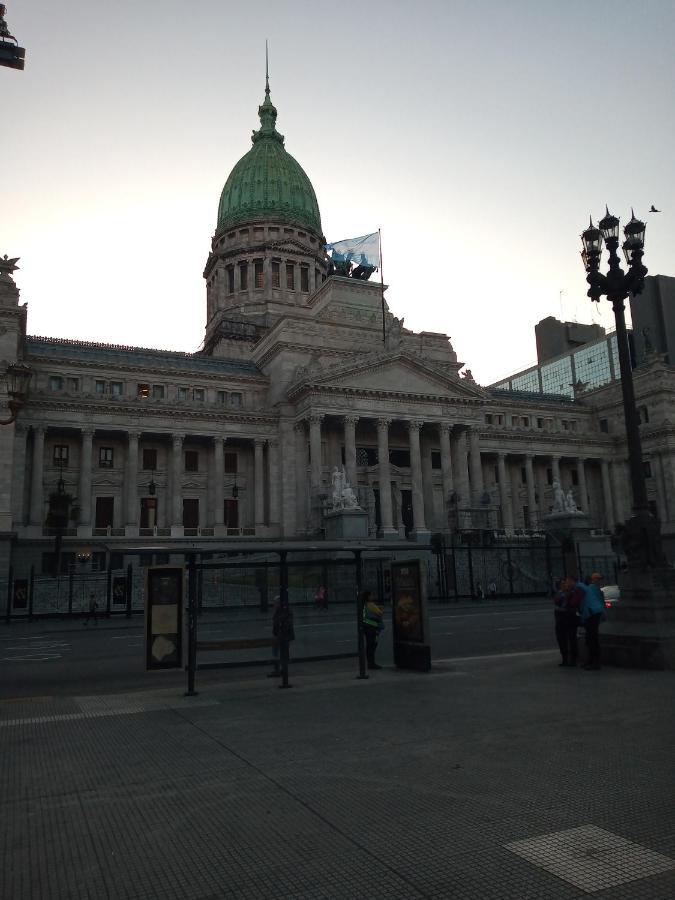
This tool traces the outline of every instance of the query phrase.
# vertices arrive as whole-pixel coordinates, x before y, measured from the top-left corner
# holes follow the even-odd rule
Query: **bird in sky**
[[[649,212],[652,213],[657,213],[661,212],[660,210],[656,209],[654,205],[652,204],[650,209]]]

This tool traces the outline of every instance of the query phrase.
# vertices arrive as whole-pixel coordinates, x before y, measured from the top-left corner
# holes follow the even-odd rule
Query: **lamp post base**
[[[603,661],[610,665],[648,669],[675,670],[675,569],[663,567],[646,570],[630,569],[620,574],[619,581],[621,596],[608,621],[601,628]]]

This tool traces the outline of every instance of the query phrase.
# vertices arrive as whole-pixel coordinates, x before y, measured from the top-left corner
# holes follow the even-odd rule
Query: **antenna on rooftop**
[[[564,292],[563,288],[559,291],[559,308],[560,320],[564,322],[563,309],[562,296]]]

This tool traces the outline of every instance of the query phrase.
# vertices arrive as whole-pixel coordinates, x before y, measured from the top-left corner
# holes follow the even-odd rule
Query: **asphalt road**
[[[84,626],[81,620],[44,620],[31,623],[17,622],[0,626],[0,699],[71,694],[90,694],[147,688],[149,684],[180,685],[186,679],[183,671],[146,672],[144,666],[144,626],[139,616],[132,619],[101,620],[99,624]],[[459,607],[449,606],[433,608],[430,613],[432,657],[436,661],[485,655],[539,651],[555,648],[552,611],[546,600],[494,602]],[[348,609],[334,607],[324,611],[297,609],[295,617],[296,640],[291,647],[292,658],[356,653],[356,626],[353,614]],[[199,639],[208,640],[271,636],[270,617],[250,611],[239,617],[226,619],[218,612],[205,615],[199,621]],[[197,662],[230,664],[270,659],[270,650],[201,653]],[[391,627],[381,637],[377,661],[385,665],[392,663]],[[223,669],[198,672],[200,682],[223,678]]]

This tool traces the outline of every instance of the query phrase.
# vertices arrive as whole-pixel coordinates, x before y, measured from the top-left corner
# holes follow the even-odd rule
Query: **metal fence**
[[[441,600],[479,599],[485,597],[511,598],[544,596],[551,592],[554,580],[565,573],[565,558],[561,548],[543,540],[517,543],[479,544],[470,544],[447,547],[435,545],[435,565],[430,566],[429,575],[430,580],[429,593],[433,598]]]

